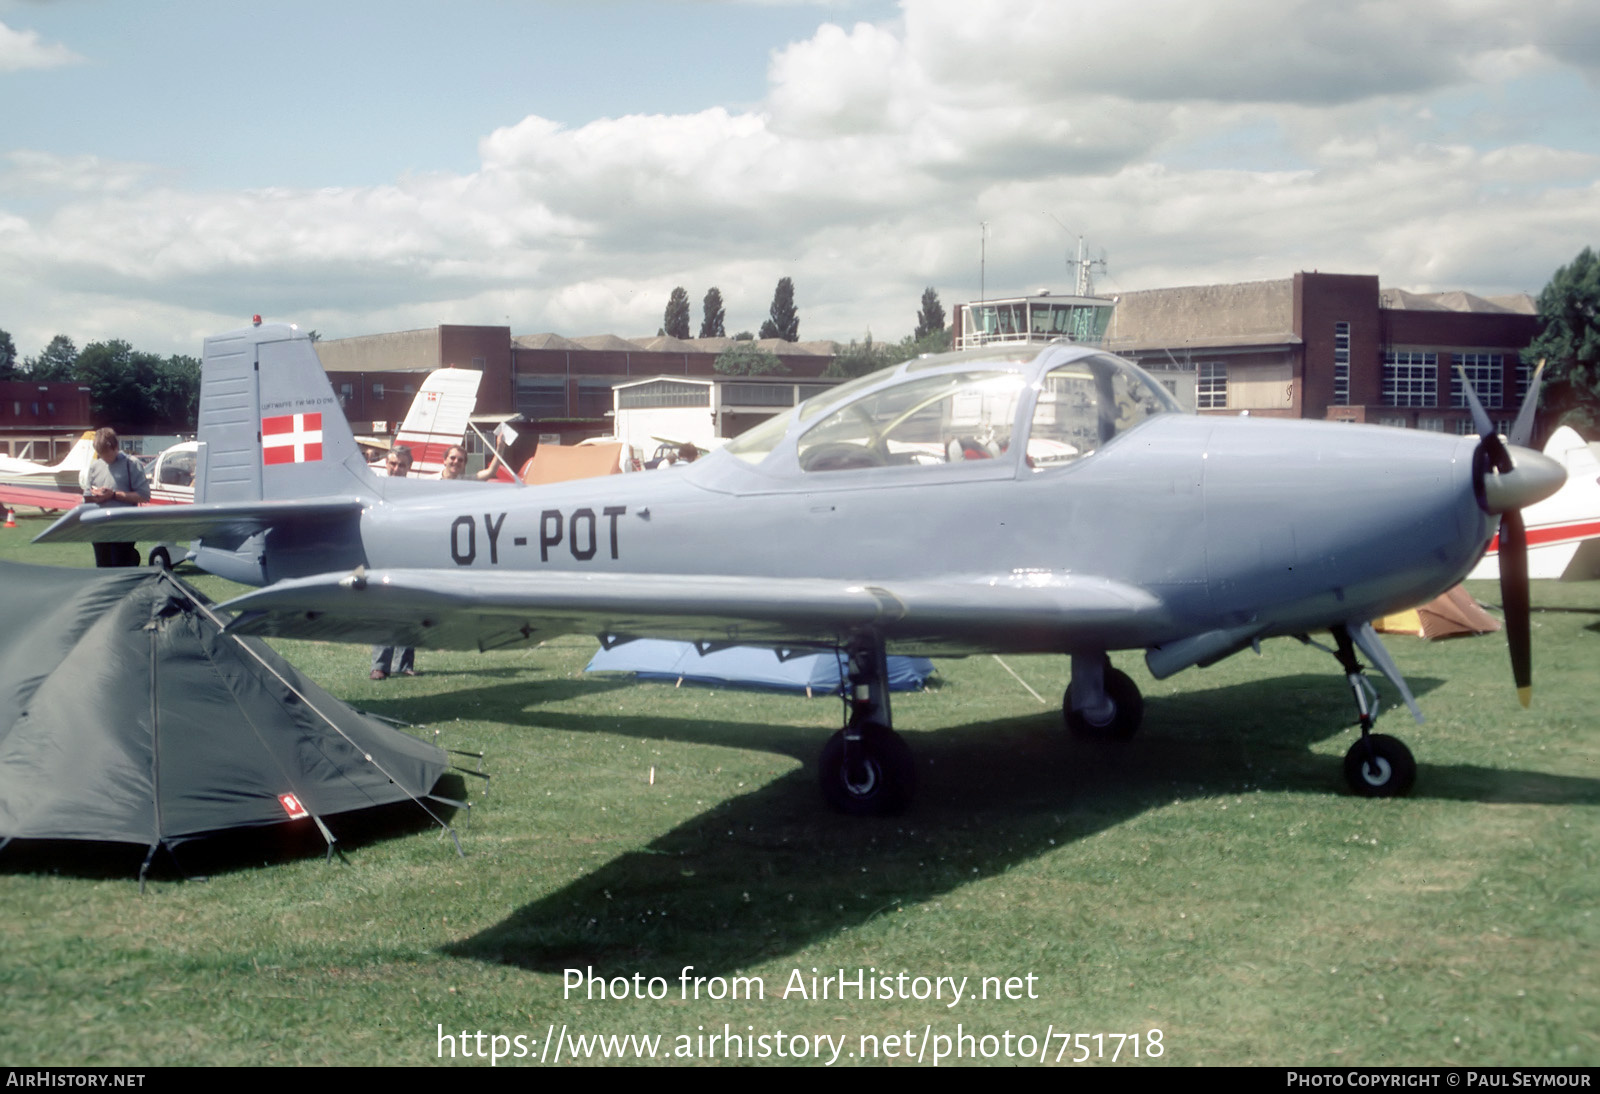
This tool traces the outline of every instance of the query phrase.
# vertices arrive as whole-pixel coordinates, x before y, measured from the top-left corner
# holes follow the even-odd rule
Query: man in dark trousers
[[[84,501],[106,508],[131,507],[150,500],[150,490],[146,476],[140,464],[121,452],[117,433],[108,426],[96,431],[93,444],[97,456],[84,474]],[[98,542],[93,544],[97,567],[122,567],[139,566],[140,558],[134,542]]]

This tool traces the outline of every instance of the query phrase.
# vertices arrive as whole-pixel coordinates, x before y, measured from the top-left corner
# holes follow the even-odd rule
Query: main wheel
[[[172,567],[170,555],[166,547],[156,546],[150,553],[148,564],[169,571]]]
[[[1416,763],[1407,746],[1399,740],[1388,735],[1372,734],[1365,740],[1358,740],[1348,751],[1344,761],[1344,775],[1351,788],[1358,794],[1371,797],[1389,797],[1402,795],[1411,789],[1416,777]]]
[[[1107,667],[1104,678],[1105,691],[1114,706],[1110,718],[1102,723],[1091,722],[1083,713],[1072,710],[1072,690],[1070,686],[1066,689],[1063,701],[1063,713],[1067,728],[1074,736],[1115,740],[1129,740],[1142,723],[1143,709],[1142,696],[1137,686],[1128,675],[1114,668]]]
[[[858,750],[858,761],[853,771],[846,761],[845,730],[836,731],[822,750],[819,762],[819,782],[825,800],[835,811],[856,816],[886,816],[902,812],[910,801],[914,790],[915,770],[911,750],[898,733],[881,727],[867,727],[863,732]]]

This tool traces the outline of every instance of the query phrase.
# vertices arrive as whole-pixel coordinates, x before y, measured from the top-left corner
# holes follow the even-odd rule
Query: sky
[[[335,338],[452,323],[509,325],[515,333],[654,335],[673,287],[688,289],[697,330],[705,290],[721,289],[730,333],[760,327],[779,277],[794,279],[802,339],[899,339],[911,331],[925,286],[945,303],[1071,287],[1080,235],[1102,292],[1289,277],[1296,270],[1377,274],[1386,285],[1418,291],[1538,292],[1557,268],[1600,240],[1600,11],[1592,0],[1091,0],[274,0],[253,6],[196,0],[0,0],[0,325],[29,357],[61,333],[78,343],[119,337],[148,352],[199,354],[201,339],[263,315]]]

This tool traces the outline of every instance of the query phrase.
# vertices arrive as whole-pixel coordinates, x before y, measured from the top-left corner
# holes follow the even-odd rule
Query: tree
[[[922,295],[921,304],[913,337],[913,341],[919,341],[932,332],[944,331],[945,325],[945,313],[935,288],[930,286],[926,288]]]
[[[690,306],[686,290],[682,286],[672,289],[664,314],[663,330],[666,335],[685,340],[690,337]]]
[[[1525,363],[1546,360],[1545,381],[1541,403],[1559,421],[1563,420],[1588,438],[1600,437],[1600,256],[1587,246],[1570,264],[1557,270],[1538,298],[1540,332],[1522,355]]]
[[[875,343],[869,330],[863,343],[857,343],[853,338],[849,345],[835,356],[823,373],[824,378],[852,378],[870,373],[885,367],[891,362],[887,360],[887,347]]]
[[[16,355],[16,349],[11,334],[0,328],[0,380],[9,380],[17,378]]]
[[[732,346],[717,357],[712,365],[716,372],[728,375],[746,375],[785,374],[789,371],[777,355],[762,348],[753,342],[745,341]]]
[[[703,301],[703,318],[698,337],[702,338],[725,337],[725,311],[721,294],[719,288],[713,287],[707,291]]]
[[[792,279],[785,277],[779,280],[769,312],[769,318],[761,325],[760,338],[777,338],[790,342],[798,341],[799,320],[794,301],[794,288]]]
[[[28,359],[25,364],[29,379],[41,382],[67,382],[75,379],[75,369],[79,353],[72,340],[64,334],[57,334],[38,357]]]

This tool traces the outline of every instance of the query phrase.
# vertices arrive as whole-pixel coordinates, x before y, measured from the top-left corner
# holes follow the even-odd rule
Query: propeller
[[[1464,370],[1457,366],[1480,442],[1474,456],[1474,483],[1480,506],[1488,513],[1500,515],[1498,555],[1503,608],[1514,681],[1521,704],[1526,708],[1531,700],[1531,675],[1530,600],[1526,528],[1520,509],[1553,494],[1566,479],[1563,466],[1529,448],[1544,362],[1540,362],[1513,426],[1509,445],[1497,434]]]

